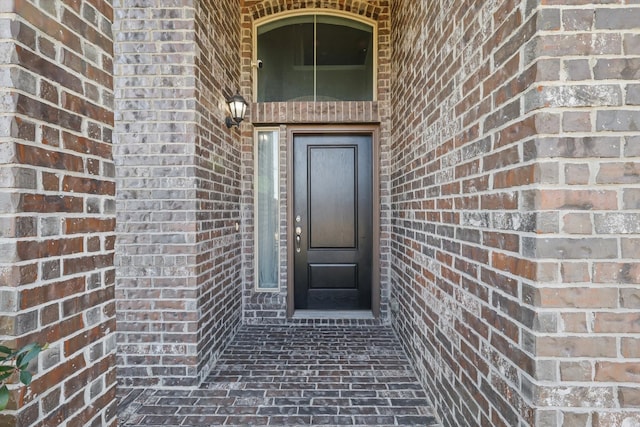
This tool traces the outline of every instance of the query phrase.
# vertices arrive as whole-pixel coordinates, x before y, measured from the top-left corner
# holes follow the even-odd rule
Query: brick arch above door
[[[250,107],[248,121],[254,123],[254,119],[263,124],[294,123],[320,123],[326,121],[380,123],[385,127],[385,122],[388,118],[388,103],[390,99],[389,89],[391,85],[391,52],[389,34],[391,25],[389,0],[245,0],[241,1],[241,46],[242,72],[240,90],[249,102],[255,102],[252,63],[254,45],[253,34],[255,21],[281,14],[300,12],[318,13],[324,11],[342,14],[346,17],[361,18],[375,22],[377,29],[377,81],[376,102],[365,105],[349,105],[345,110],[342,105],[337,107],[345,112],[335,117],[353,117],[345,121],[337,119],[329,120],[326,115],[311,113],[293,120],[294,113],[280,111],[284,109],[292,110],[294,103],[271,103],[270,108],[276,110],[275,116],[284,118],[281,120],[269,120],[270,114],[256,114],[257,106]],[[327,110],[319,102],[312,109]],[[359,111],[354,117],[353,108]]]
[[[348,12],[378,21],[389,9],[389,0],[246,0],[242,3],[248,15],[254,20],[263,18],[280,13],[290,11],[297,11],[303,9],[324,9]]]

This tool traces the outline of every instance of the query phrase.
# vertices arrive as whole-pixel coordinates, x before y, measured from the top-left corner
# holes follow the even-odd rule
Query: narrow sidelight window
[[[255,159],[256,159],[255,190],[256,257],[257,285],[258,290],[278,291],[279,267],[279,176],[278,148],[279,134],[278,130],[258,130],[256,136]]]

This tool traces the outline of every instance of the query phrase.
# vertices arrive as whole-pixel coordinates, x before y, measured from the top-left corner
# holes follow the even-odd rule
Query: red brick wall
[[[399,0],[391,8],[393,61],[392,108],[394,127],[392,134],[392,298],[399,306],[394,322],[447,426],[475,425],[613,426],[634,425],[640,420],[637,341],[638,245],[638,140],[637,49],[640,9],[636,6],[559,2],[535,8],[533,2],[438,2]]]
[[[111,28],[113,13],[110,2],[95,0],[31,2],[33,1],[0,2],[1,54],[0,73],[0,224],[0,342],[19,347],[31,342],[49,343],[49,347],[33,365],[35,377],[28,393],[15,392],[9,411],[0,416],[0,425],[42,426],[115,425],[115,337],[114,270],[115,184],[111,148],[113,125],[113,46]]]

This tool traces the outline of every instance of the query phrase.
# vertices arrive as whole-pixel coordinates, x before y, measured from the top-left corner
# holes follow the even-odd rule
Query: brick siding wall
[[[162,1],[138,4],[117,0],[115,5],[116,61],[116,141],[114,155],[117,166],[118,193],[117,197],[118,219],[117,266],[118,380],[123,386],[168,385],[197,385],[240,321],[240,266],[241,247],[234,227],[239,218],[239,136],[236,129],[228,130],[224,124],[226,112],[225,100],[239,85],[239,7],[236,1]]]
[[[111,27],[113,12],[109,2],[98,0],[73,1],[0,1],[0,248],[0,343],[21,346],[31,342],[49,343],[49,347],[32,366],[35,376],[29,391],[15,391],[7,413],[0,414],[0,425],[43,426],[115,425],[115,339],[114,268],[115,186],[111,147],[113,124],[113,45]]]
[[[400,0],[392,6],[392,110],[394,126],[392,137],[392,207],[393,211],[392,298],[399,306],[393,322],[447,426],[479,425],[612,426],[635,425],[640,421],[637,370],[640,354],[636,345],[638,334],[638,184],[638,94],[638,6],[584,2],[552,2],[539,7],[536,1],[438,2]],[[406,105],[416,106],[406,115]]]
[[[236,225],[240,225],[241,159],[240,137],[238,130],[229,131],[224,123],[224,119],[228,114],[225,100],[237,92],[240,85],[240,8],[237,1],[221,2],[217,0],[198,2],[196,13],[196,38],[198,49],[196,60],[196,72],[198,121],[196,146],[197,162],[197,197],[200,202],[198,217],[198,280],[200,291],[199,345],[200,349],[199,374],[206,375],[231,336],[240,324],[242,315],[242,249],[241,234],[236,231]]]
[[[252,132],[243,133],[242,176],[243,189],[242,194],[244,261],[244,318],[246,322],[255,324],[287,322],[287,227],[288,221],[286,208],[288,201],[286,182],[289,178],[287,171],[287,157],[290,143],[287,139],[287,130],[290,125],[336,124],[341,125],[379,123],[379,173],[381,209],[380,213],[380,244],[381,320],[388,321],[389,282],[390,224],[389,143],[390,127],[389,116],[391,52],[390,47],[390,2],[386,0],[293,0],[245,0],[242,4],[242,94],[248,94],[247,99],[253,100],[253,70],[251,64],[253,56],[253,26],[255,20],[274,17],[281,13],[308,10],[310,14],[317,11],[344,12],[346,17],[350,15],[368,18],[377,24],[378,37],[377,78],[377,100],[373,102],[273,102],[252,104],[249,121],[256,127],[280,128],[280,209],[281,227],[279,240],[282,244],[280,250],[281,276],[279,292],[256,292],[254,269],[254,202],[253,197],[254,175],[254,141]]]
[[[253,103],[249,122],[280,127],[281,177],[286,182],[286,125],[308,123],[380,123],[382,313],[385,318],[390,288],[393,323],[446,425],[626,427],[640,423],[639,333],[640,231],[640,138],[640,4],[520,1],[334,0],[158,0],[153,3],[118,0],[25,0],[0,4],[0,341],[13,345],[47,341],[51,347],[39,358],[30,394],[15,393],[8,413],[0,416],[1,425],[115,425],[115,328],[117,308],[119,382],[124,387],[197,385],[241,321],[243,303],[246,322],[283,321],[285,316],[286,262],[279,294],[253,291],[253,126],[226,129],[224,99],[238,90],[251,101],[252,20],[300,8],[342,10],[378,21],[378,101],[370,103]],[[110,157],[116,98],[114,161]],[[282,213],[286,212],[286,187],[282,185]],[[284,220],[281,241],[287,241]]]

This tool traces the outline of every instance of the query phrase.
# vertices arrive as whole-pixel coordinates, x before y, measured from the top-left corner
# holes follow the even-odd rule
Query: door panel
[[[308,173],[309,177],[308,196],[310,207],[310,248],[354,248],[356,244],[356,235],[357,207],[355,198],[357,189],[354,173],[356,166],[356,151],[354,147],[313,147],[308,148]]]
[[[294,205],[296,250],[294,256],[294,269],[295,309],[371,309],[372,221],[372,135],[329,135],[294,135],[293,147],[294,155]]]
[[[357,289],[358,285],[358,268],[357,264],[309,264],[309,289],[337,289],[344,288]]]

